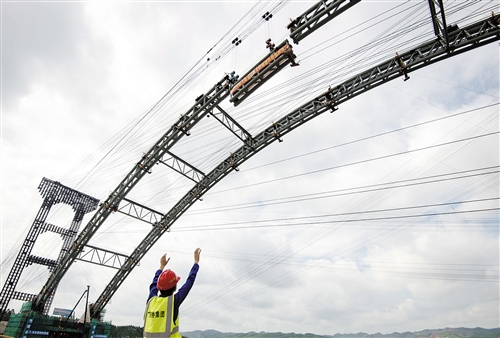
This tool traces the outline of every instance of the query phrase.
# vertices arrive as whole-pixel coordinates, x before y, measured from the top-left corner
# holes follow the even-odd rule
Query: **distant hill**
[[[309,333],[303,334],[274,332],[276,333],[259,332],[237,333],[226,333],[213,330],[182,332],[182,336],[186,338],[467,338],[471,337],[478,338],[500,338],[500,328],[491,329],[477,328],[443,328],[445,329],[426,330],[415,332],[409,332],[385,334],[378,333],[372,334],[363,333],[324,335],[317,335]],[[142,327],[130,326],[116,326],[112,325],[110,338],[138,338],[142,337]]]
[[[426,330],[415,332],[409,332],[385,334],[378,333],[372,334],[363,333],[324,335],[317,335],[308,333],[304,334],[286,333],[277,332],[275,333],[260,332],[236,333],[226,333],[213,330],[182,332],[182,337],[193,338],[463,338],[467,337],[488,338],[500,338],[500,328],[491,329],[477,328],[443,328],[445,329]]]

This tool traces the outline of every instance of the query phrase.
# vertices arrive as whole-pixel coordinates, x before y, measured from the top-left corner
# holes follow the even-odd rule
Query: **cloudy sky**
[[[163,252],[171,256],[170,267],[186,280],[195,247],[202,247],[201,268],[195,285],[181,309],[181,331],[212,329],[237,332],[259,331],[328,334],[356,332],[385,333],[449,327],[499,327],[499,109],[499,50],[496,42],[411,73],[408,81],[397,79],[342,104],[336,112],[321,115],[261,151],[209,191],[151,249],[111,299],[105,318],[117,325],[141,325],[148,286]],[[313,5],[313,1],[264,2],[244,1],[68,2],[1,2],[1,262],[2,284],[43,200],[36,189],[44,176],[104,201],[140,158],[193,103],[195,99],[232,70],[241,76],[266,54],[265,40],[270,37],[276,44],[287,38],[286,24]],[[220,105],[254,135],[320,93],[363,70],[434,37],[426,1],[367,1],[361,2],[293,47],[301,66],[283,70],[236,109],[227,101]],[[207,174],[242,143],[212,118],[205,118],[171,151]],[[194,185],[191,181],[158,164],[129,195],[130,199],[165,213]],[[52,307],[72,308],[89,284],[91,301],[96,299],[114,274],[114,270],[77,261],[61,282]],[[149,224],[113,214],[89,244],[129,255],[151,228]],[[492,1],[470,2],[446,1],[448,22],[461,26],[488,17],[499,5]],[[25,269],[16,291],[39,293],[48,275],[46,268],[33,265]],[[41,235],[32,253],[56,259],[62,244],[59,236],[48,233]],[[67,227],[73,215],[69,206],[59,205],[52,209],[47,222]],[[274,14],[270,22],[260,19],[268,11]],[[13,300],[9,306],[18,310],[21,303]],[[230,43],[238,36],[240,45]],[[81,228],[92,215],[87,214]]]

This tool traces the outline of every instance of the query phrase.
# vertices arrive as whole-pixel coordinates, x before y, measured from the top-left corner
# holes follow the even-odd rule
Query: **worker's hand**
[[[165,253],[161,258],[160,261],[160,270],[163,270],[168,263],[170,259],[169,257],[167,260],[166,255]]]
[[[194,261],[195,263],[199,263],[200,256],[201,250],[200,248],[197,248],[194,253]]]

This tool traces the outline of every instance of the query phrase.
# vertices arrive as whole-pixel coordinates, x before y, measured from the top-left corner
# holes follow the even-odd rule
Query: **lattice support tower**
[[[99,200],[67,187],[58,182],[43,178],[38,188],[43,198],[43,202],[23,243],[16,258],[0,294],[0,316],[4,314],[11,299],[26,301],[32,301],[37,295],[16,291],[16,287],[23,271],[25,267],[33,264],[46,265],[51,273],[64,256],[69,251],[83,219],[85,214],[94,210],[98,207]],[[31,254],[33,248],[40,234],[48,231],[60,234],[63,240],[63,244],[57,260],[36,256]],[[46,220],[52,207],[60,202],[71,206],[75,214],[71,223],[68,229],[47,223]],[[52,302],[55,293],[54,289],[44,307],[43,314],[47,314]]]

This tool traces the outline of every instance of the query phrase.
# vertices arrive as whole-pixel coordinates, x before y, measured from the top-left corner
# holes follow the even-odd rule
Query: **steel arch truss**
[[[338,85],[335,89],[330,89],[307,103],[296,109],[253,137],[252,145],[244,144],[218,165],[185,195],[178,202],[149,233],[135,250],[130,257],[135,261],[140,261],[145,254],[185,211],[218,182],[255,154],[288,133],[317,116],[327,111],[336,109],[336,105],[360,94],[381,84],[399,77],[404,73],[401,69],[401,63],[395,59],[391,59]],[[410,72],[446,58],[500,39],[498,29],[498,16],[469,26],[452,35],[453,49],[449,54],[439,41],[431,41],[401,55],[402,60],[406,63],[406,71]],[[118,271],[96,302],[94,308],[93,317],[98,316],[115,292],[131,272],[134,265],[130,264]]]
[[[362,0],[322,0],[315,4],[300,16],[290,22],[287,27],[291,31],[290,36],[294,43],[298,44],[303,39],[328,22],[349,8],[361,1]]]
[[[46,299],[46,293],[50,293],[75,259],[77,259],[91,237],[111,213],[118,211],[154,225],[142,241],[130,255],[122,257],[121,266],[95,303],[91,313],[93,318],[97,318],[116,291],[138,263],[149,250],[183,213],[217,183],[240,165],[276,140],[280,141],[283,136],[326,111],[333,111],[340,104],[362,93],[401,76],[407,79],[409,73],[430,64],[481,46],[499,39],[498,15],[457,30],[449,34],[449,49],[439,38],[402,53],[335,86],[294,110],[257,134],[253,136],[232,122],[224,125],[239,133],[244,144],[215,167],[211,172],[196,177],[194,187],[188,192],[165,214],[161,213],[140,205],[125,198],[128,193],[146,173],[150,172],[153,165],[165,160],[164,156],[171,156],[169,150],[181,137],[189,135],[191,129],[202,117],[213,113],[215,108],[222,113],[218,106],[229,94],[229,77],[226,76],[207,93],[197,98],[193,107],[177,121],[141,159],[102,205],[74,243],[73,249],[56,268],[38,297],[35,306],[41,309]],[[190,171],[195,169],[191,166],[180,170]]]

